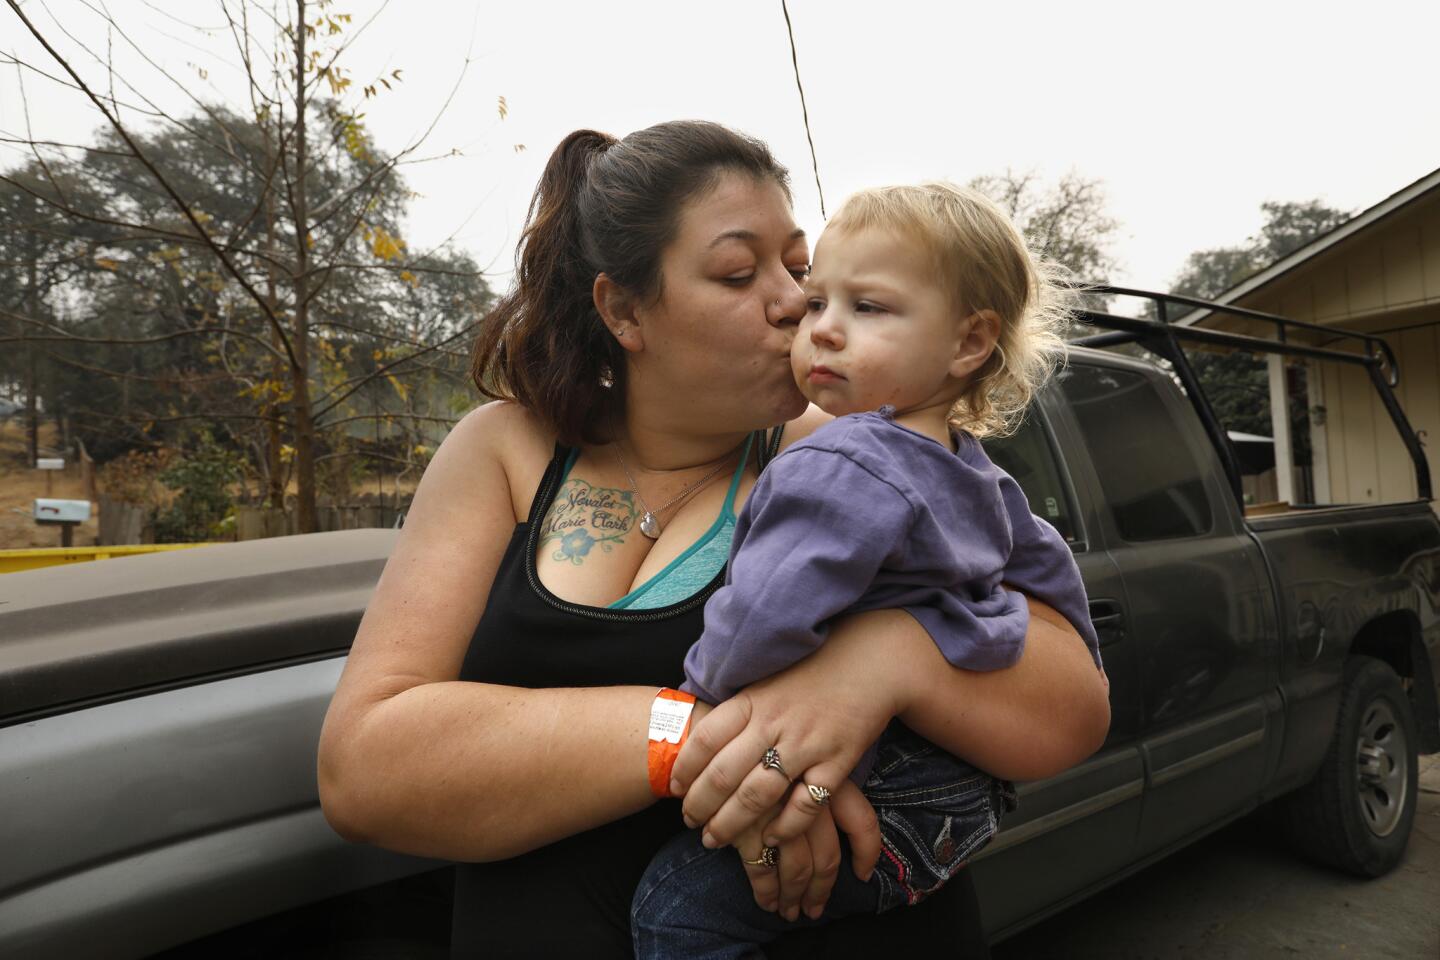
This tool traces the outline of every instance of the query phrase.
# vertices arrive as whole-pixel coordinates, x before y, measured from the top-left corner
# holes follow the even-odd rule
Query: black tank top
[[[550,593],[540,581],[534,565],[541,523],[555,496],[569,451],[558,445],[536,493],[527,522],[516,525],[464,661],[458,679],[532,688],[627,685],[680,686],[685,653],[702,632],[704,601],[723,583],[723,570],[700,592],[672,606],[642,610],[617,610],[568,603]],[[632,895],[654,852],[683,825],[677,800],[663,800],[643,811],[508,860],[489,863],[457,863],[452,921],[452,957],[574,957],[627,959],[634,956],[628,925]],[[844,921],[816,931],[798,931],[766,951],[774,957],[851,955],[824,943],[847,941],[834,935],[861,926],[884,927],[887,936],[920,946],[937,935],[953,950],[958,932],[952,921],[925,924],[920,917],[937,911],[908,908],[877,917]],[[778,433],[760,445],[765,454],[773,453]]]

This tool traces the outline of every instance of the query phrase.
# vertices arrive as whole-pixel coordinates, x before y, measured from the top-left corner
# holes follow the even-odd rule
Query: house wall
[[[1440,336],[1440,192],[1436,190],[1373,226],[1302,263],[1292,271],[1236,302],[1240,305],[1300,320],[1383,336],[1396,355],[1402,377],[1395,392],[1410,422],[1425,444],[1431,475],[1440,485]],[[1316,498],[1322,502],[1392,502],[1416,498],[1414,470],[1408,453],[1363,367],[1313,360],[1309,364],[1311,405],[1325,407],[1323,426],[1312,422],[1312,447],[1316,452]],[[1274,329],[1267,325],[1211,322],[1204,324],[1271,337]],[[1345,348],[1343,343],[1329,343],[1330,348]]]

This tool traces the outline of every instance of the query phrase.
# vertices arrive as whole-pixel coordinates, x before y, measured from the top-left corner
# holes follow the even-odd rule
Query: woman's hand
[[[684,796],[683,811],[688,825],[704,825],[710,847],[732,844],[742,831],[756,825],[787,795],[794,778],[839,793],[866,748],[877,740],[890,719],[904,707],[903,682],[886,666],[883,650],[828,643],[795,666],[750,686],[695,723],[674,765],[671,793]],[[783,812],[766,833],[771,847],[805,833],[822,809],[803,788],[794,791]],[[770,747],[777,750],[784,772],[759,765]],[[899,614],[919,630],[912,618]]]
[[[822,810],[811,822],[804,834],[777,844],[777,868],[747,863],[745,869],[751,883],[757,904],[763,909],[776,912],[793,922],[802,911],[812,919],[818,919],[823,913],[837,878],[842,858],[836,822],[829,810]],[[849,830],[853,870],[861,880],[868,880],[880,852],[880,836],[873,808],[855,785],[848,780],[832,800],[836,813],[854,828]],[[753,825],[740,833],[734,844],[744,860],[758,860],[764,847],[765,825]],[[779,806],[770,813],[779,814]]]
[[[876,740],[891,716],[898,716],[918,734],[998,777],[1026,781],[1055,775],[1095,752],[1104,740],[1110,717],[1106,682],[1073,626],[1050,607],[1029,597],[1032,616],[1021,661],[1008,669],[978,673],[950,667],[926,631],[911,616],[899,610],[880,610],[843,618],[833,627],[824,646],[798,664],[745,690],[696,725],[675,763],[671,793],[685,796],[684,811],[691,826],[705,823],[713,844],[727,843],[781,799],[792,777],[834,791],[868,745]],[[799,836],[819,811],[805,790],[794,791],[783,815],[771,824],[771,840]],[[785,775],[759,765],[770,746],[778,749]]]

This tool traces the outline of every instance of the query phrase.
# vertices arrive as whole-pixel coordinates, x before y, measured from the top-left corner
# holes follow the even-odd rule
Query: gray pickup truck
[[[1298,506],[1247,517],[1235,457],[1179,346],[1182,340],[1311,355],[1333,352],[1301,345],[1298,325],[1276,320],[1283,336],[1253,342],[1164,323],[1164,297],[1159,322],[1091,315],[1107,331],[1083,339],[1018,435],[990,445],[992,457],[1020,481],[1035,511],[1067,537],[1083,572],[1112,687],[1113,725],[1103,750],[1060,777],[1021,785],[1021,806],[973,865],[988,927],[998,941],[1266,803],[1303,852],[1363,877],[1385,873],[1402,857],[1415,813],[1418,752],[1440,752],[1434,661],[1440,653],[1440,537],[1421,448],[1388,388],[1395,364],[1378,340],[1335,361],[1365,365],[1415,463],[1418,500],[1386,505]],[[317,804],[315,758],[320,726],[362,612],[397,534],[366,529],[256,541],[0,576],[0,957],[445,956],[451,865],[344,842],[328,827]],[[1138,342],[1163,358],[1159,365],[1103,349]]]

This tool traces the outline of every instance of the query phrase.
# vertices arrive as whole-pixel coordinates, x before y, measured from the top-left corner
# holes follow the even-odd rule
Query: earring
[[[610,389],[614,386],[613,372],[609,365],[602,365],[598,382],[601,387],[605,389]]]

